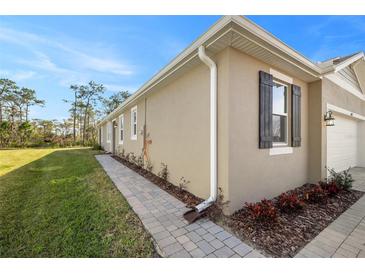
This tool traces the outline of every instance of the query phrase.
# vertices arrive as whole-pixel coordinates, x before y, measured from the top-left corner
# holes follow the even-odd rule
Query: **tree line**
[[[68,118],[61,120],[56,119],[50,120],[33,118],[29,118],[30,109],[34,106],[39,106],[44,107],[46,102],[38,98],[35,90],[24,87],[20,88],[15,82],[9,79],[0,79],[0,147],[4,148],[9,147],[53,146],[73,146],[77,145],[92,146],[97,143],[97,135],[96,126],[97,122],[102,116],[110,113],[130,96],[129,91],[122,90],[108,97],[102,96],[106,90],[103,84],[100,84],[93,81],[83,85],[71,85],[72,99],[63,100],[70,105]]]

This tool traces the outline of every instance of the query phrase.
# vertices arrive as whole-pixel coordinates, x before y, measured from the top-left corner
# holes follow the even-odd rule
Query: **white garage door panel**
[[[331,127],[327,127],[327,165],[329,168],[333,168],[337,171],[341,171],[351,167],[358,166],[358,123],[356,120],[337,114],[335,122],[335,126]]]

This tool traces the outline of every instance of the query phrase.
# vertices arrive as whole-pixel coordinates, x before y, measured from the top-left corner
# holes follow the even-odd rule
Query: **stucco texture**
[[[269,72],[270,66],[257,60],[234,49],[229,50],[229,90],[228,94],[229,108],[229,187],[230,212],[243,206],[244,202],[257,201],[264,198],[271,198],[283,192],[301,185],[307,182],[308,174],[308,84],[293,77],[293,83],[301,87],[301,132],[302,142],[300,147],[294,147],[292,154],[269,156],[269,149],[258,149],[259,117],[259,70]],[[288,72],[281,72],[289,76]],[[289,122],[291,118],[289,114]]]

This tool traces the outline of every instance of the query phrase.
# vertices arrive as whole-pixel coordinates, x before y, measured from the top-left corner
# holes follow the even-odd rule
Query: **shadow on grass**
[[[150,257],[153,253],[152,243],[138,219],[95,159],[96,152],[86,149],[69,149],[67,150],[57,150],[45,156],[8,173],[0,177],[0,257]]]

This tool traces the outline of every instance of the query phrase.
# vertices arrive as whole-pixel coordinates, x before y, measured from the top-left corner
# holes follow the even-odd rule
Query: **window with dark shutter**
[[[300,147],[301,145],[301,90],[300,86],[292,85],[292,146],[295,147]]]
[[[272,148],[273,136],[273,123],[272,119],[273,109],[273,77],[272,75],[262,71],[260,71],[259,74],[259,148],[262,149],[268,148]]]

